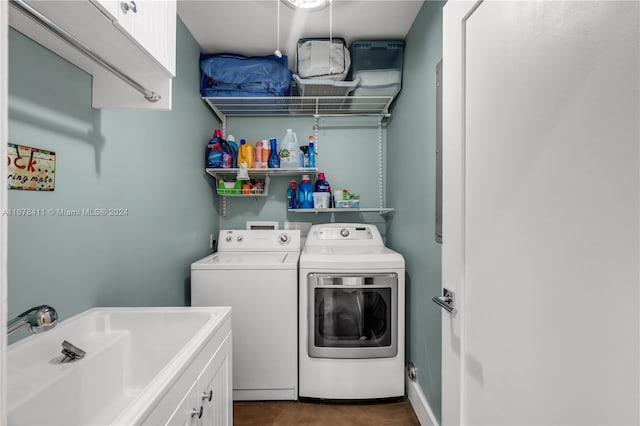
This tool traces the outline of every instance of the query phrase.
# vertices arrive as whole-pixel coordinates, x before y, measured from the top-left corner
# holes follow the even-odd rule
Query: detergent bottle
[[[207,163],[206,161],[207,168],[223,168],[223,156],[224,152],[221,146],[220,142],[222,139],[222,137],[220,129],[216,129],[213,134],[207,146]]]
[[[329,182],[326,180],[325,175],[323,172],[319,172],[318,177],[315,183],[314,187],[314,191],[317,192],[326,192],[330,194],[331,196],[331,188]],[[329,207],[331,207],[331,202],[329,197]]]
[[[237,160],[238,154],[238,146],[233,135],[228,135],[226,142],[228,143],[232,151],[232,159],[231,163],[229,167],[232,168],[237,168],[238,166]]]
[[[301,153],[297,140],[296,134],[291,129],[287,129],[285,136],[283,138],[282,143],[280,147],[280,166],[283,168],[297,168],[301,167],[300,157]]]
[[[270,146],[269,140],[265,139],[261,142],[263,142],[262,150],[261,167],[264,168],[268,168],[268,164],[271,151]]]
[[[310,181],[309,175],[302,175],[302,181],[298,189],[298,208],[313,208],[313,194],[314,188]]]
[[[239,164],[243,162],[246,164],[249,169],[254,167],[254,150],[252,145],[244,139],[241,139],[239,148],[238,155],[237,163]]]
[[[262,156],[263,142],[259,139],[256,143],[255,147],[254,164],[254,168],[262,168]]]

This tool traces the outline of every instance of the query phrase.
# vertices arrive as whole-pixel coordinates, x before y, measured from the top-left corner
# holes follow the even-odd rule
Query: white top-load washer
[[[386,247],[377,228],[368,224],[322,224],[311,227],[300,260],[299,291],[299,397],[341,400],[391,398],[404,396],[405,295],[405,264],[402,255]]]
[[[300,230],[222,230],[219,234],[218,252],[197,261],[191,265],[191,306],[232,306],[233,354],[233,400],[296,400],[298,375],[297,352],[297,293],[298,263],[300,252]]]

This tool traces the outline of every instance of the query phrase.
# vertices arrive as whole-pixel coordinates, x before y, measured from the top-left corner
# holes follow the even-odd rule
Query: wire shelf
[[[294,97],[207,97],[203,98],[221,120],[231,116],[282,116],[287,115],[310,116],[347,116],[360,115],[389,116],[388,110],[394,96],[330,96],[312,97],[296,96]]]

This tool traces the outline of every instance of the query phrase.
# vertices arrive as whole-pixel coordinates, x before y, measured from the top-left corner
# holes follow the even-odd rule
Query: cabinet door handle
[[[211,389],[209,392],[203,392],[202,396],[202,400],[208,400],[210,402],[212,399],[213,393]]]
[[[201,418],[203,414],[203,408],[201,405],[200,408],[193,408],[191,412],[191,417],[196,417]]]
[[[121,2],[121,6],[123,13],[127,14],[126,13],[130,10],[134,13],[137,13],[137,4],[133,0],[129,2]]]

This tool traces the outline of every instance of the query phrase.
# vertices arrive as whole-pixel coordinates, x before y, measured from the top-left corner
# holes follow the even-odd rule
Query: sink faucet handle
[[[7,333],[10,334],[27,325],[32,333],[40,333],[56,326],[58,316],[56,311],[53,307],[46,305],[42,305],[31,308],[14,318],[8,321],[7,326]]]
[[[32,334],[39,333],[45,331],[50,328],[53,328],[56,324],[58,319],[58,315],[56,310],[52,307],[47,305],[43,305],[36,308],[37,310],[35,313],[35,323],[31,327]]]

